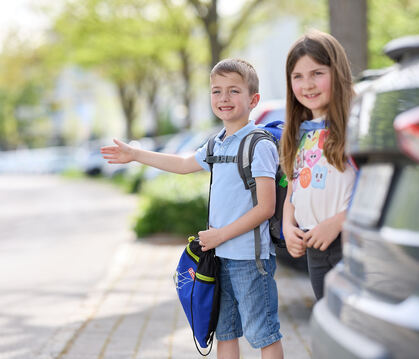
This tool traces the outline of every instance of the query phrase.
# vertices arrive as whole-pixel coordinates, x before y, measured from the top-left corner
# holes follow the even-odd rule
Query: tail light
[[[402,151],[412,158],[417,162],[419,162],[419,106],[402,113],[395,118],[394,125],[395,130],[398,138],[398,142],[400,147]]]

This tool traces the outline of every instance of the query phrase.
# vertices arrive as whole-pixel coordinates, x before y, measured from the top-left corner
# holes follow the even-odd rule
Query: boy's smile
[[[238,73],[232,72],[221,75],[215,75],[211,77],[211,106],[215,115],[223,121],[225,125],[228,123],[233,124],[243,125],[247,124],[250,111],[255,107],[259,99],[259,94],[250,95],[247,83],[244,80]]]
[[[230,111],[234,109],[234,106],[220,106],[219,109],[221,111]]]

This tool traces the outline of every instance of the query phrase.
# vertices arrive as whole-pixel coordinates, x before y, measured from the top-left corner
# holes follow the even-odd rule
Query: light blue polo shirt
[[[211,191],[209,226],[216,228],[221,228],[233,222],[253,208],[250,190],[246,190],[237,168],[237,163],[214,163],[213,168],[213,180]],[[262,140],[256,146],[252,163],[252,177],[269,177],[274,179],[279,160],[276,146],[270,141]],[[255,259],[254,238],[254,232],[252,230],[237,237],[230,239],[216,248],[216,255],[220,257],[239,260],[250,260]],[[222,141],[225,129],[221,130],[215,137],[214,156],[226,155],[233,156],[237,155],[240,142],[248,133],[257,128],[253,122],[249,122],[246,126]],[[270,239],[268,220],[260,224],[261,238],[261,259],[269,259],[269,253],[275,254],[274,246]],[[209,165],[205,162],[207,147],[207,143],[197,151],[195,158],[204,170],[209,171]]]

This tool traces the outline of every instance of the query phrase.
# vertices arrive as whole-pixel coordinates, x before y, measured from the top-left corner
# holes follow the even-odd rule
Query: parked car
[[[359,171],[352,201],[343,230],[343,260],[325,277],[325,297],[315,305],[311,320],[312,351],[314,359],[359,358],[377,359],[381,358],[404,359],[419,357],[419,149],[419,36],[395,39],[385,47],[385,53],[396,62],[395,66],[364,87],[353,102],[349,124],[348,151],[359,167]]]
[[[205,144],[211,135],[215,134],[221,130],[221,127],[215,127],[205,130],[185,130],[171,136],[157,151],[164,153],[177,154],[185,156],[194,152],[200,147]],[[156,168],[146,166],[144,173],[144,180],[151,180],[165,172]]]
[[[285,119],[285,99],[279,99],[277,100],[272,100],[260,102],[255,109],[251,112],[250,119],[254,121],[256,125],[263,125],[275,121],[279,120],[284,121]]]
[[[84,152],[77,147],[67,146],[49,146],[51,147],[39,148],[28,148],[5,151],[0,151],[0,173],[33,174],[41,174],[60,173],[66,170],[79,168],[83,161]]]
[[[82,147],[86,154],[85,154],[82,168],[84,173],[90,176],[102,175],[106,177],[111,177],[125,172],[130,169],[135,168],[134,163],[124,164],[110,164],[105,161],[100,151],[101,147],[114,144],[113,143],[112,139],[100,139],[91,141],[85,143]],[[141,139],[129,142],[130,145],[141,147],[148,150],[154,150],[156,145],[154,139],[149,137],[142,137]]]

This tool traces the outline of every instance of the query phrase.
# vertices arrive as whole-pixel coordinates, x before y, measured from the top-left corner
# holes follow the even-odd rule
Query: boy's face
[[[233,72],[220,75],[215,75],[211,77],[211,106],[214,114],[224,122],[233,123],[233,122],[242,123],[240,122],[247,123],[250,112],[257,104],[259,100],[259,94],[250,95],[247,83],[243,79],[238,73]]]

